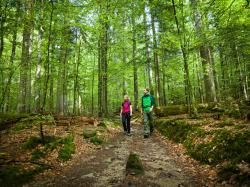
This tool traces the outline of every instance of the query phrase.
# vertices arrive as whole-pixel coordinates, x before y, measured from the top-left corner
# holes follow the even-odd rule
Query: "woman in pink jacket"
[[[122,118],[122,122],[124,130],[124,134],[126,134],[130,136],[131,135],[130,130],[130,121],[132,114],[132,106],[130,101],[128,95],[125,95],[124,98],[124,100],[122,104],[120,114]]]

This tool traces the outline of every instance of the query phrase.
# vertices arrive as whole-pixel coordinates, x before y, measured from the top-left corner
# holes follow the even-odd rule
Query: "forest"
[[[216,184],[249,185],[250,127],[250,0],[73,0],[0,0],[0,168],[0,184],[7,186],[24,184],[22,169],[13,174],[13,167],[22,167],[33,171],[32,176],[44,171],[62,161],[44,162],[55,149],[63,161],[66,155],[77,154],[85,146],[76,143],[78,139],[91,146],[91,150],[98,151],[104,142],[113,138],[121,131],[119,115],[124,95],[128,95],[133,106],[132,125],[143,123],[140,114],[143,89],[148,88],[155,99],[154,116],[158,136],[164,136],[172,141],[171,146],[182,144],[184,148],[178,148],[177,152],[185,149],[187,154],[202,165],[209,164],[221,179],[216,180]],[[5,147],[13,142],[27,157],[23,161],[10,159],[16,154],[14,148]],[[141,143],[142,140],[138,139],[139,128],[135,127],[133,138]],[[40,167],[35,169],[30,166],[26,166],[27,162]],[[11,183],[12,179],[18,180],[23,182]],[[105,133],[104,137],[98,137],[98,133]],[[139,178],[135,184],[142,185]],[[135,179],[125,178],[133,183]],[[76,133],[88,130],[80,135]],[[74,164],[68,161],[68,167]],[[29,172],[24,178],[30,178]],[[173,186],[168,184],[159,186]],[[23,148],[24,143],[28,148]]]
[[[89,113],[101,116],[117,111],[125,92],[130,95],[134,108],[138,110],[138,103],[144,87],[149,87],[156,98],[158,107],[170,104],[185,104],[190,105],[198,103],[225,101],[231,99],[240,101],[249,99],[249,76],[250,72],[249,57],[249,2],[244,0],[230,1],[200,1],[196,0],[186,1],[96,1],[82,1],[78,0],[66,1],[21,1],[1,0],[0,55],[1,84],[0,107],[2,112],[54,112],[64,114],[76,114]]]

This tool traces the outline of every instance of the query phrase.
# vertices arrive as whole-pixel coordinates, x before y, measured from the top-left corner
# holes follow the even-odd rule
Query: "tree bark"
[[[155,91],[153,91],[152,80],[152,68],[150,56],[149,45],[149,44],[148,27],[146,17],[146,6],[144,7],[143,18],[144,24],[145,30],[144,28],[145,32],[145,50],[146,58],[146,62],[148,81],[148,85],[152,93]]]
[[[12,46],[10,58],[10,69],[8,77],[7,83],[4,88],[3,91],[2,99],[0,104],[0,108],[2,112],[10,110],[9,109],[11,104],[10,101],[10,88],[12,81],[13,76],[15,71],[14,65],[15,55],[16,57],[17,34],[17,30],[19,21],[20,7],[20,3],[18,2],[17,1],[16,6],[15,22],[13,30],[12,42]],[[0,60],[1,62],[1,58]]]
[[[209,53],[209,47],[204,43],[206,38],[204,31],[206,28],[206,27],[203,23],[203,17],[197,9],[197,0],[191,0],[191,4],[193,9],[193,13],[195,25],[196,32],[199,38],[201,38],[201,43],[199,47],[199,51],[203,68],[203,72],[205,89],[205,98],[206,102],[217,102],[216,94],[214,77],[213,72],[211,59]]]
[[[107,97],[108,93],[107,76],[108,61],[107,57],[108,49],[108,4],[105,0],[104,3],[101,4],[100,9],[100,14],[99,19],[101,27],[99,39],[99,44],[98,49],[99,47],[98,60],[98,115],[99,117],[103,116],[107,116],[108,112],[108,104]]]
[[[25,15],[24,20],[23,34],[22,49],[21,60],[20,73],[19,98],[18,111],[22,113],[28,112],[29,106],[28,94],[29,90],[28,91],[29,85],[29,78],[30,58],[30,54],[29,50],[31,45],[31,35],[33,23],[32,22],[32,17],[33,1],[30,1],[25,4],[26,17]]]
[[[49,30],[49,34],[47,44],[47,53],[45,62],[44,67],[45,73],[44,88],[43,101],[41,109],[43,111],[45,111],[46,107],[47,96],[49,80],[50,78],[50,47],[51,43],[52,27],[53,18],[54,6],[53,1],[49,2],[51,3],[51,8],[50,19]]]
[[[157,98],[158,104],[160,107],[162,104],[162,93],[161,84],[160,73],[160,69],[158,55],[158,48],[156,35],[155,24],[155,14],[154,9],[153,11],[151,7],[151,13],[150,11],[151,18],[151,22],[153,38],[153,53],[154,57],[155,73],[155,85],[156,89],[155,90],[155,94]]]

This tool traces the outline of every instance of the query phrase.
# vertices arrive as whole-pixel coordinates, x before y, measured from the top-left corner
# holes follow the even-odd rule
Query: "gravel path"
[[[132,136],[128,136],[120,134],[110,141],[110,143],[103,145],[102,148],[87,158],[83,158],[60,176],[49,178],[43,181],[34,181],[27,186],[80,186],[92,187],[110,186],[119,187],[123,186],[154,187],[165,187],[198,186],[202,185],[194,179],[196,178],[178,161],[178,153],[175,152],[163,142],[160,135],[156,132],[150,137],[146,139],[143,138],[143,126],[134,124],[132,127]],[[126,163],[130,152],[138,154],[143,164],[145,172],[143,175],[136,176],[131,174],[126,175]]]

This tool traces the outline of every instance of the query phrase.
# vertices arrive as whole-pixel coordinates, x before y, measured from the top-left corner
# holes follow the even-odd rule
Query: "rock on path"
[[[118,187],[128,186],[149,187],[149,186],[156,187],[163,187],[200,186],[199,182],[195,181],[194,178],[190,172],[185,170],[185,168],[179,164],[176,155],[163,142],[159,135],[153,134],[150,138],[144,139],[143,136],[143,127],[140,125],[132,125],[132,136],[128,136],[121,134],[114,138],[110,143],[105,145],[91,156],[87,158],[84,158],[74,165],[61,176],[57,176],[53,178],[48,178],[44,181],[34,181],[27,186],[64,186],[100,187],[104,186],[105,187],[111,186]],[[132,174],[126,175],[126,162],[131,151],[139,155],[143,165],[145,174],[136,176]]]

